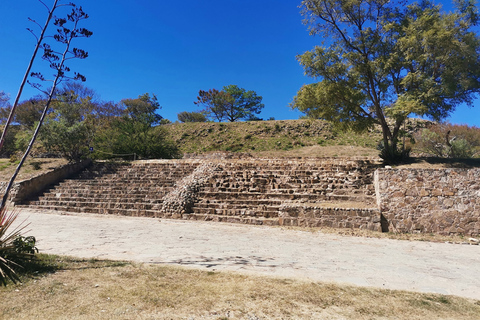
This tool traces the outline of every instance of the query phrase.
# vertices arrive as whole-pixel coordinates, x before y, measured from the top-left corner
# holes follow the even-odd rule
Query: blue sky
[[[273,117],[278,120],[287,119],[296,119],[302,114],[291,110],[288,105],[301,85],[315,81],[303,75],[303,70],[296,60],[296,55],[311,49],[322,42],[320,38],[310,36],[299,12],[300,0],[186,0],[182,1],[148,0],[129,1],[123,0],[71,0],[82,7],[91,16],[81,25],[95,33],[90,39],[79,39],[74,45],[88,51],[90,56],[85,60],[72,60],[70,66],[87,77],[86,85],[98,92],[102,100],[118,101],[124,98],[134,98],[146,92],[156,94],[162,107],[160,115],[175,122],[178,112],[199,110],[195,103],[199,90],[220,89],[224,86],[234,84],[247,90],[253,90],[263,97],[264,108],[259,117],[266,119]],[[45,8],[36,0],[0,0],[0,10],[3,14],[0,23],[0,89],[15,96],[35,45],[35,39],[25,28],[34,26],[27,18],[31,17],[43,25],[47,14]],[[480,99],[472,109],[461,105],[448,121],[480,126]],[[39,93],[28,86],[22,96],[22,101]],[[46,63],[38,58],[32,70],[42,70]],[[49,6],[54,0],[44,0]]]

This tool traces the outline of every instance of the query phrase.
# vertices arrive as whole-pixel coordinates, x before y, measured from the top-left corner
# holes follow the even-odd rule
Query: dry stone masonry
[[[460,234],[476,236],[480,234],[480,169],[379,169],[375,174],[376,191],[378,204],[382,213],[388,224],[389,231],[400,232],[418,232],[448,234]]]
[[[36,200],[29,201],[28,205],[42,208],[81,212],[199,220],[206,220],[269,225],[276,225],[353,227],[379,229],[379,214],[375,204],[373,180],[374,163],[367,158],[349,159],[257,159],[249,157],[231,157],[222,155],[217,157],[209,157],[178,160],[140,161],[130,164],[118,164],[98,163],[84,171],[73,179],[66,180],[48,190]]]
[[[193,156],[180,160],[154,160],[120,164],[108,163],[95,163],[76,176],[52,186],[36,199],[29,201],[25,205],[48,209],[93,213],[256,224],[315,227],[358,228],[380,231],[480,235],[480,169],[382,169],[374,158],[288,158],[276,159],[224,154],[201,156]]]

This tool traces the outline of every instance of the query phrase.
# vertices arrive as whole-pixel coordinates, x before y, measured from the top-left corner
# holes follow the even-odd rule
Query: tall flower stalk
[[[42,85],[37,82],[26,81],[31,85],[44,93],[48,96],[43,112],[28,146],[14,173],[6,187],[0,206],[0,210],[4,208],[8,199],[9,193],[20,170],[29,154],[38,135],[51,103],[55,96],[57,86],[63,81],[72,79],[83,81],[87,80],[84,76],[78,73],[74,73],[73,77],[68,75],[71,70],[65,63],[68,60],[76,58],[79,59],[84,59],[88,57],[88,53],[82,49],[72,48],[72,41],[76,38],[84,37],[89,38],[93,33],[87,29],[79,27],[79,23],[83,20],[87,19],[88,15],[83,11],[82,7],[78,7],[72,3],[68,4],[73,7],[71,13],[67,15],[67,18],[55,18],[54,24],[57,28],[57,32],[53,37],[56,42],[64,46],[63,51],[56,51],[48,44],[43,42],[42,46],[44,53],[42,58],[50,63],[50,68],[55,69],[54,80],[47,80],[42,73],[37,72],[33,72],[29,75],[41,81],[49,81],[53,83],[49,91],[42,90]],[[52,12],[58,5],[56,0],[53,9],[48,12]],[[68,29],[67,24],[74,25]],[[45,30],[46,26],[42,30],[42,35]]]

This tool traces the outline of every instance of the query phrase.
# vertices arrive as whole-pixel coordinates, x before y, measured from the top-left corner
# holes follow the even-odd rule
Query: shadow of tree
[[[224,265],[250,266],[273,267],[277,266],[277,264],[271,263],[276,260],[273,258],[267,258],[255,256],[241,257],[243,256],[234,256],[218,258],[201,256],[195,259],[179,259],[171,261],[165,263],[171,264],[186,265],[190,265],[203,266],[207,268],[213,268]]]

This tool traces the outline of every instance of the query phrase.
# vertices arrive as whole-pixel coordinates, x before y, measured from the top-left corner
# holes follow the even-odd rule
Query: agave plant
[[[8,278],[15,283],[20,280],[15,270],[15,269],[21,268],[23,263],[29,261],[34,257],[34,253],[38,251],[35,246],[35,237],[23,237],[21,234],[24,229],[28,226],[23,223],[15,227],[12,226],[18,216],[19,212],[11,211],[3,207],[0,211],[0,284],[6,286]]]

